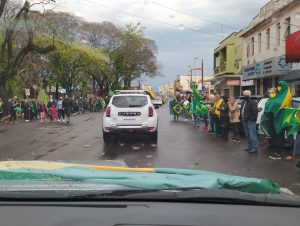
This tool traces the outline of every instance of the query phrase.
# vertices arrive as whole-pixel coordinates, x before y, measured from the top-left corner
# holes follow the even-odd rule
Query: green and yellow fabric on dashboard
[[[279,84],[278,91],[275,97],[273,98],[269,98],[265,106],[264,115],[263,113],[261,124],[265,133],[269,133],[270,128],[268,128],[268,114],[273,114],[275,132],[278,134],[285,128],[287,127],[287,124],[283,122],[285,122],[286,113],[285,112],[285,108],[291,108],[292,106],[292,95],[290,89],[288,85],[285,81],[280,81]]]
[[[275,183],[268,179],[247,178],[245,177],[229,175],[213,172],[198,170],[167,168],[138,168],[116,167],[96,165],[74,164],[59,162],[35,161],[5,161],[0,163],[0,183],[7,181],[41,181],[43,184],[46,181],[76,181],[84,183],[93,183],[125,186],[134,189],[185,189],[185,188],[227,189],[251,193],[280,193],[280,188],[279,184]]]

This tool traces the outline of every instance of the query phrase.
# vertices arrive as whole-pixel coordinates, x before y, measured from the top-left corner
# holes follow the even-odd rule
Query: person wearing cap
[[[251,100],[251,91],[246,89],[243,93],[244,97],[244,101],[242,102],[241,109],[241,116],[242,122],[248,142],[248,147],[244,150],[250,153],[257,153],[258,151],[258,144],[256,128],[257,115],[258,115],[257,103],[253,100]]]

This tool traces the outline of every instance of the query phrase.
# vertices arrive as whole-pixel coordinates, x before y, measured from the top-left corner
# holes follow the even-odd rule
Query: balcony
[[[227,67],[227,63],[225,63],[219,66],[214,68],[214,74],[217,75],[225,74],[226,72]]]

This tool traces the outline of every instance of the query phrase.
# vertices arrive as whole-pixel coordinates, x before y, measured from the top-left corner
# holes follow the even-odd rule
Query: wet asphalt
[[[165,106],[157,110],[159,115],[159,132],[157,144],[150,141],[147,136],[134,134],[120,136],[113,142],[107,145],[103,143],[102,134],[102,113],[89,113],[72,117],[70,125],[60,123],[20,122],[16,124],[0,124],[0,160],[40,160],[94,163],[103,160],[120,160],[130,167],[146,167],[163,168],[168,167],[206,170],[241,176],[270,179],[300,195],[300,169],[295,167],[295,161],[275,160],[267,159],[271,152],[266,141],[260,137],[260,154],[250,154],[242,150],[246,147],[246,140],[242,139],[241,143],[237,144],[230,141],[222,141],[220,138],[203,131],[195,126],[190,122],[186,122],[183,118],[176,122],[169,114],[168,107]]]

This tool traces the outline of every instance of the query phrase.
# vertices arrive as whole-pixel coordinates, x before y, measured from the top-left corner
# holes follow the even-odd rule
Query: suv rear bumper
[[[117,134],[118,133],[134,133],[132,132],[139,133],[147,133],[149,134],[154,133],[158,130],[157,129],[156,127],[140,126],[130,126],[126,125],[122,126],[118,125],[119,126],[111,126],[108,131],[107,129],[105,132]]]

